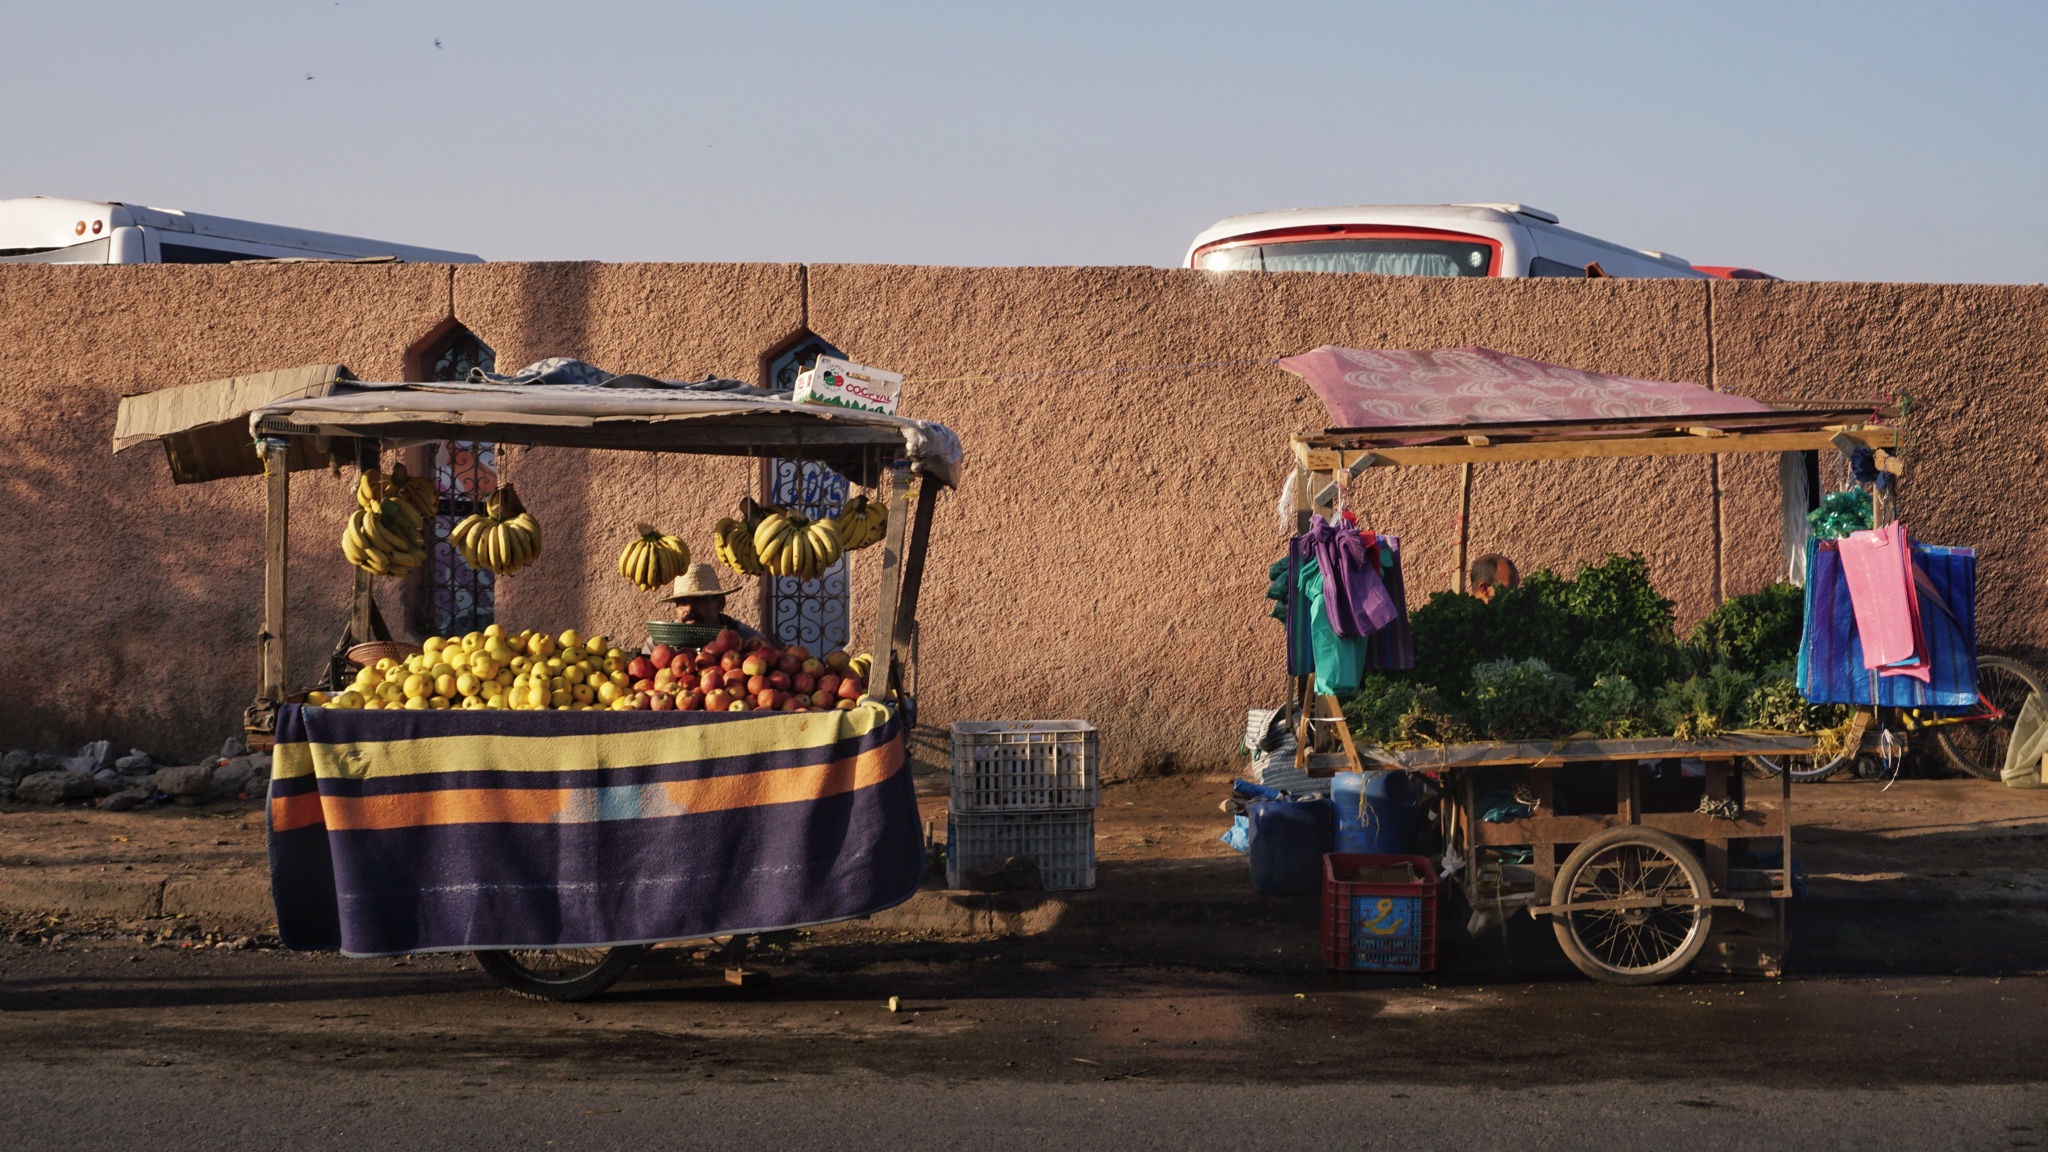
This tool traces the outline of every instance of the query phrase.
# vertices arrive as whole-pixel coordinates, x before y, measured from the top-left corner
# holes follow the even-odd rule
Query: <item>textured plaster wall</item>
[[[263,491],[260,477],[174,487],[158,446],[110,454],[114,417],[121,394],[305,363],[344,361],[366,377],[398,373],[403,350],[447,314],[451,281],[447,267],[93,267],[29,265],[0,269],[0,542],[11,563],[4,600],[9,642],[0,645],[0,743],[47,744],[110,736],[119,746],[195,752],[239,729],[239,713],[254,693],[262,595]],[[311,682],[344,622],[349,569],[331,561],[348,505],[347,481],[308,471],[295,475],[290,596],[294,681]]]
[[[1279,628],[1265,617],[1264,570],[1282,546],[1274,504],[1287,469],[1285,434],[1323,424],[1310,391],[1270,360],[1323,343],[1417,347],[1477,344],[1552,361],[1777,397],[1842,398],[1905,390],[1920,404],[1905,516],[1926,538],[1980,545],[1986,644],[2028,652],[2048,648],[2032,564],[2045,521],[2005,493],[2042,480],[2048,291],[1977,286],[1417,280],[1305,275],[1231,276],[1135,268],[973,269],[890,266],[499,264],[459,268],[0,268],[0,456],[7,488],[0,533],[21,561],[7,599],[20,639],[0,651],[0,743],[101,736],[152,746],[203,746],[231,728],[254,683],[262,493],[256,479],[174,489],[154,448],[106,454],[119,394],[290,364],[340,359],[367,376],[398,376],[406,349],[453,317],[494,347],[504,369],[556,354],[659,375],[758,377],[762,355],[806,327],[860,359],[906,372],[905,412],[952,424],[968,447],[965,483],[941,503],[921,615],[925,719],[1081,716],[1102,726],[1111,773],[1225,766],[1245,708],[1282,693]],[[1568,568],[1613,550],[1643,550],[1685,620],[1779,575],[1776,459],[1727,457],[1480,468],[1474,480],[1472,546]],[[617,553],[641,518],[681,532],[708,559],[710,523],[758,481],[751,461],[515,449],[504,469],[548,528],[549,556],[502,586],[499,617],[510,625],[636,633],[653,605],[612,571]],[[294,676],[309,680],[341,622],[348,572],[331,552],[348,499],[341,480],[295,476]],[[1405,538],[1415,594],[1450,586],[1456,475],[1444,469],[1368,473],[1355,498],[1370,523]],[[871,642],[874,552],[854,566],[855,646]]]

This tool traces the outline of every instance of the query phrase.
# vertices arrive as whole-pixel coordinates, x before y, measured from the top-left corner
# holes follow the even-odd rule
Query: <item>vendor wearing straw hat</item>
[[[671,593],[661,601],[675,605],[675,620],[682,624],[733,629],[743,637],[760,636],[759,632],[742,622],[724,613],[726,598],[731,590],[721,584],[717,569],[711,563],[693,563],[683,574],[674,580]]]

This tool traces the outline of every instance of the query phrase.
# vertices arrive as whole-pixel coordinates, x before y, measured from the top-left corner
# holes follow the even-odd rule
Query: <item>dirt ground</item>
[[[1901,779],[1888,788],[1881,782],[1843,778],[1793,789],[1797,852],[1812,878],[1853,883],[1983,880],[1985,884],[2048,894],[2048,789],[2019,791],[1991,782],[1963,779]],[[123,813],[104,813],[85,808],[0,805],[0,867],[98,867],[104,870],[227,876],[246,871],[268,872],[262,807],[246,801],[197,808],[168,805]],[[1104,785],[1097,815],[1097,860],[1108,863],[1227,859],[1236,855],[1218,840],[1230,821],[1217,807],[1229,793],[1229,777],[1175,776]],[[920,810],[937,838],[944,839],[946,807],[943,777],[921,781]]]

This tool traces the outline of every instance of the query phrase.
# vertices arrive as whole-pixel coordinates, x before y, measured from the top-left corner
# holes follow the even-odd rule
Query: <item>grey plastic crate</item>
[[[1029,813],[948,814],[947,864],[948,886],[955,889],[967,887],[969,872],[987,865],[998,864],[1014,856],[1035,861],[1043,891],[1068,891],[1092,889],[1095,883],[1094,810]]]
[[[951,810],[966,813],[1020,812],[1097,808],[1100,795],[1100,755],[1098,734],[1092,724],[1078,720],[958,722],[952,724]]]

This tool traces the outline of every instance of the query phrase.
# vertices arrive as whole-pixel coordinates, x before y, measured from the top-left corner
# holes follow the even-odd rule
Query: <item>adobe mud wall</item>
[[[1351,276],[1210,274],[1137,268],[979,269],[896,266],[498,264],[467,267],[0,267],[0,535],[13,562],[5,601],[15,634],[0,650],[0,743],[56,745],[96,735],[155,749],[197,751],[231,731],[253,690],[260,587],[261,490],[256,478],[174,488],[154,447],[108,455],[119,395],[266,368],[341,360],[366,377],[399,377],[407,350],[453,318],[483,338],[507,368],[557,354],[664,376],[759,376],[762,355],[806,328],[861,359],[906,373],[905,413],[951,424],[968,447],[965,483],[941,503],[923,605],[923,719],[1084,716],[1102,727],[1111,773],[1227,769],[1244,707],[1280,698],[1280,630],[1265,617],[1264,570],[1282,544],[1274,504],[1287,467],[1285,434],[1324,423],[1309,390],[1269,361],[1322,343],[1423,348],[1477,344],[1573,366],[1701,383],[1765,398],[1859,398],[1905,391],[1918,405],[1904,509],[1918,535],[1980,547],[1983,643],[2028,653],[2048,650],[2033,554],[2048,520],[2018,499],[2047,479],[2048,290],[2034,287],[1629,281],[1436,281]],[[1778,576],[1776,460],[1734,457],[1483,467],[1475,478],[1472,544],[1540,566],[1568,567],[1611,551],[1642,550],[1686,619]],[[512,450],[502,468],[548,527],[549,556],[499,589],[501,621],[635,635],[650,606],[611,569],[630,524],[645,517],[677,528],[706,555],[710,524],[753,480],[749,464],[640,454]],[[309,472],[294,477],[293,677],[309,683],[341,627],[348,574],[333,545],[348,504],[344,480]],[[1367,475],[1356,497],[1372,526],[1404,537],[1416,593],[1450,586],[1456,476],[1448,469]],[[872,552],[855,565],[854,638],[865,648],[872,617]]]

